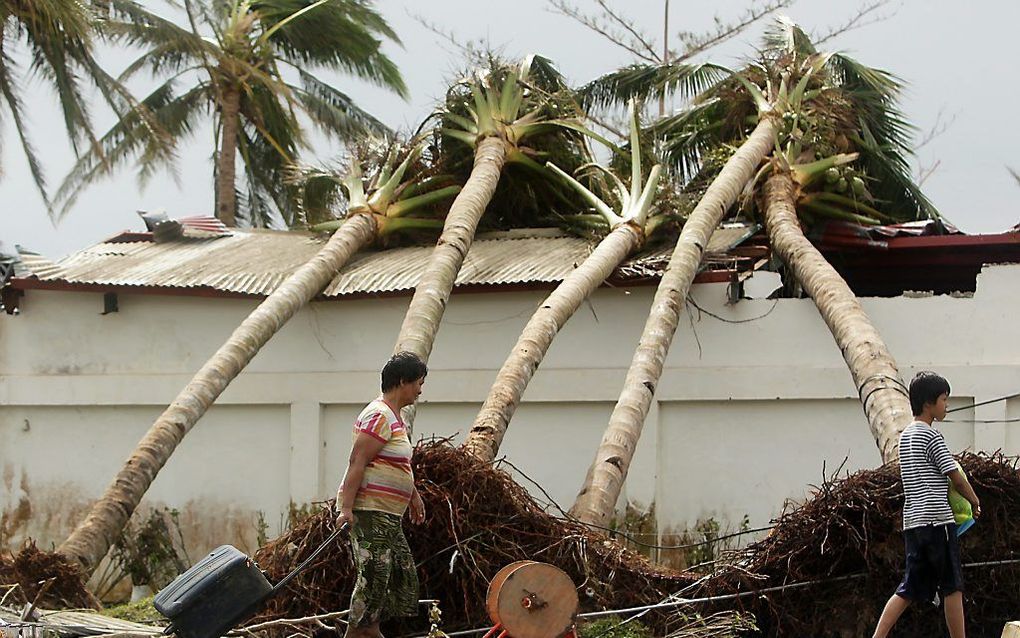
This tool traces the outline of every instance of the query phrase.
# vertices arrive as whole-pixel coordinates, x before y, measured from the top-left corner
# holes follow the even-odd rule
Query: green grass
[[[149,624],[154,623],[165,623],[166,619],[153,607],[153,598],[152,596],[135,601],[105,608],[102,612],[105,615],[127,621]]]
[[[577,627],[578,638],[653,638],[652,632],[644,625],[637,621],[631,621],[621,626],[622,619],[615,616],[608,616],[589,622],[579,623]]]

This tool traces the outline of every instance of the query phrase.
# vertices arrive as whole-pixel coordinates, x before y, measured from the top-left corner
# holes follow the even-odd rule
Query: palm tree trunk
[[[399,333],[394,352],[408,351],[417,355],[424,361],[428,360],[448,300],[460,269],[473,241],[477,226],[498,184],[507,154],[506,143],[499,137],[487,137],[479,142],[475,152],[473,169],[464,187],[455,199],[446,217],[443,230],[422,276],[417,285]]]
[[[240,90],[233,86],[228,86],[224,89],[221,107],[221,144],[218,160],[216,183],[217,218],[230,228],[236,226],[236,158],[239,128]]]
[[[712,234],[773,146],[776,124],[772,116],[763,116],[756,128],[725,165],[685,223],[666,270],[662,277],[620,395],[584,483],[571,509],[571,514],[583,522],[605,526],[612,517],[657,386],[679,319],[684,302],[700,266],[704,250]]]
[[[764,193],[768,231],[772,248],[783,260],[814,302],[842,352],[859,394],[872,433],[884,462],[894,461],[898,456],[898,436],[912,420],[909,400],[894,359],[850,288],[837,272],[805,237],[796,214],[794,182],[788,173],[777,170],[765,184]]]
[[[484,403],[473,424],[465,443],[466,450],[484,462],[490,462],[494,460],[511,419],[531,378],[541,363],[555,336],[584,300],[588,298],[610,275],[619,264],[640,245],[643,239],[643,231],[630,224],[621,224],[605,237],[583,263],[570,273],[545,300],[527,323],[511,353],[501,368]]]
[[[90,575],[118,537],[148,488],[183,438],[229,384],[253,358],[264,344],[301,308],[314,296],[322,291],[351,256],[375,238],[378,224],[373,216],[359,213],[348,220],[319,252],[285,281],[251,313],[199,371],[150,428],[102,496],[93,506],[85,519],[58,549],[60,553],[79,561]]]

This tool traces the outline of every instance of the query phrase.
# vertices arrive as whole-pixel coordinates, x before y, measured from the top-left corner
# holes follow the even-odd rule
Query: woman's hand
[[[355,519],[352,509],[344,509],[342,508],[339,513],[336,519],[336,524],[338,528],[343,526],[345,524],[349,524],[353,526]]]
[[[415,489],[410,500],[409,507],[410,520],[416,524],[420,524],[424,522],[425,518],[425,509],[424,504],[416,488]]]

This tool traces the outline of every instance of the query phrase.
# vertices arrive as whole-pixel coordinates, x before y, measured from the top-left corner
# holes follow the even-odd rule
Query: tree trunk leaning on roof
[[[776,125],[774,116],[763,115],[759,123],[747,139],[726,163],[686,221],[658,288],[619,398],[583,485],[570,511],[571,515],[586,523],[605,526],[611,520],[657,386],[663,370],[664,362],[676,330],[684,302],[700,266],[704,251],[714,231],[773,147]]]
[[[56,551],[81,563],[87,574],[91,574],[116,540],[149,487],[181,441],[227,386],[253,358],[264,344],[300,309],[313,297],[325,288],[344,264],[360,249],[373,241],[379,228],[376,216],[371,214],[355,214],[342,225],[319,252],[285,281],[252,312],[204,365],[151,427],[103,494],[93,506],[83,521]]]
[[[409,351],[428,361],[444,311],[460,269],[473,241],[478,224],[496,189],[507,157],[506,141],[499,137],[486,137],[478,143],[475,153],[473,169],[464,187],[455,199],[447,215],[442,233],[430,257],[426,269],[416,287],[399,333],[394,352]],[[413,405],[404,410],[413,411]]]
[[[520,403],[524,391],[559,331],[581,305],[644,240],[643,230],[625,222],[612,231],[597,247],[545,300],[526,325],[512,351],[499,371],[486,399],[471,428],[464,445],[469,453],[485,463],[494,460],[513,415]]]
[[[856,387],[873,436],[885,464],[898,459],[898,436],[912,419],[908,395],[900,379],[896,363],[878,332],[864,311],[850,287],[804,235],[795,208],[796,186],[789,172],[777,166],[765,184],[763,196],[766,222],[772,248],[783,260],[815,304],[842,352]]]
[[[556,336],[585,300],[592,295],[622,262],[643,244],[662,169],[661,165],[653,165],[645,181],[641,165],[639,106],[632,100],[627,111],[631,127],[631,173],[629,186],[607,168],[598,169],[612,180],[619,211],[614,211],[612,206],[560,168],[549,162],[548,167],[581,195],[583,200],[594,208],[612,230],[600,241],[588,257],[568,274],[532,315],[500,370],[469,432],[465,445],[468,452],[483,462],[493,462],[509,424],[521,401],[524,392]]]

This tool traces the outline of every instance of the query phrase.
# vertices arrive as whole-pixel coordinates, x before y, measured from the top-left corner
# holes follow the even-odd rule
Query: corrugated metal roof
[[[301,265],[308,261],[326,241],[322,237],[300,232],[233,230],[230,236],[204,239],[186,238],[164,243],[110,240],[79,251],[54,264],[41,258],[25,264],[39,280],[77,284],[179,288],[203,287],[230,293],[267,295]],[[457,279],[457,286],[491,286],[559,282],[591,252],[592,245],[588,240],[538,231],[536,237],[517,231],[476,238]],[[419,280],[433,248],[429,246],[363,251],[344,267],[323,293],[328,297],[412,290]],[[723,253],[752,234],[753,227],[721,228],[713,234],[707,253]],[[669,250],[642,255],[636,260],[646,264],[660,252],[668,259]],[[624,265],[618,273],[625,279],[637,276]],[[639,270],[647,277],[647,266]]]

